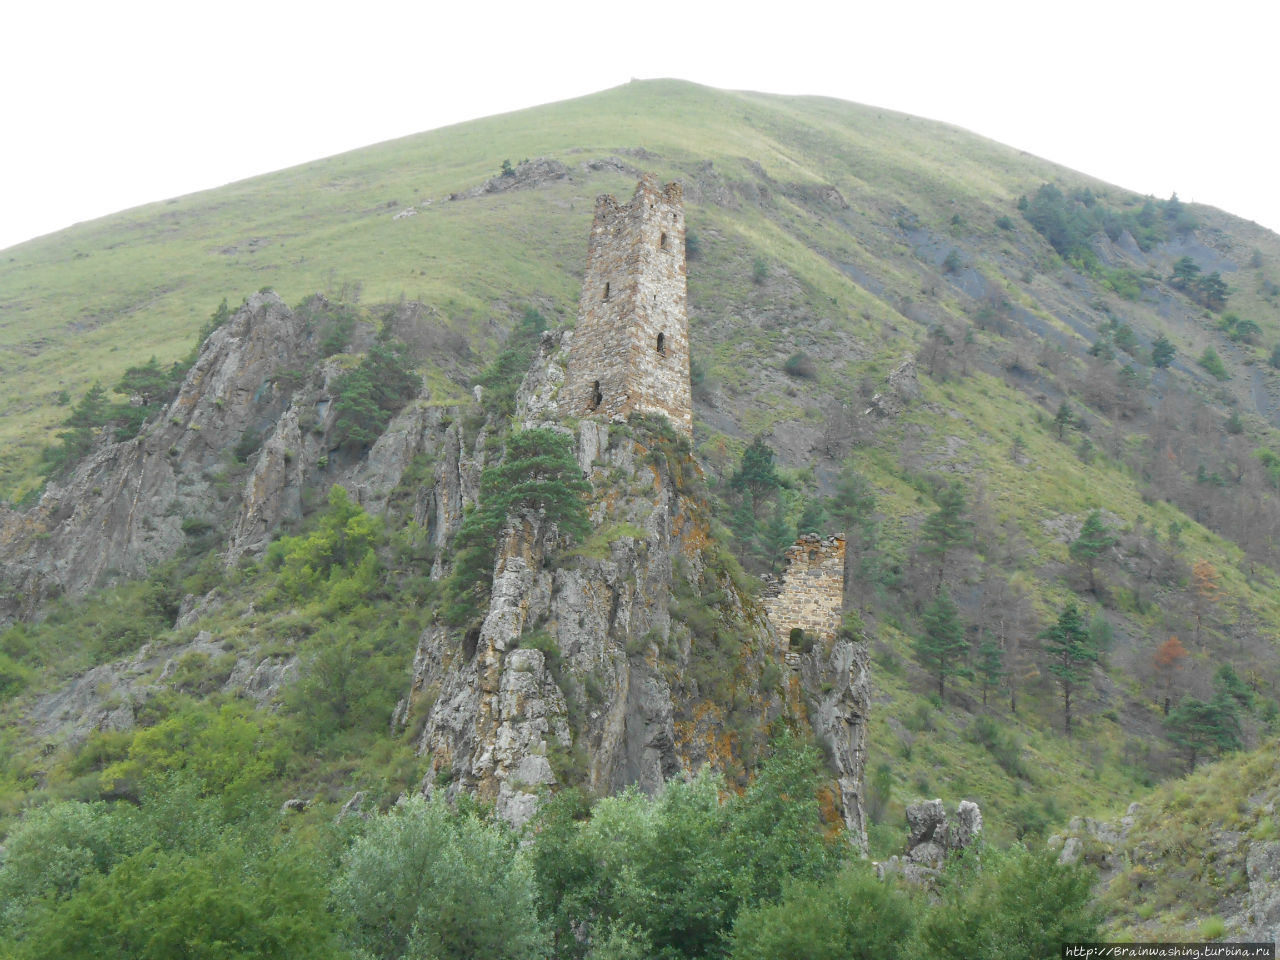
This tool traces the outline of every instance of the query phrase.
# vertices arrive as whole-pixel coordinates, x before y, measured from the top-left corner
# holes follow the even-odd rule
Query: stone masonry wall
[[[680,183],[659,184],[647,175],[638,184],[633,198],[625,205],[609,194],[597,198],[580,304],[566,380],[559,397],[560,415],[624,420],[632,411],[662,413],[686,436],[692,433],[683,198]]]
[[[780,638],[785,642],[793,628],[799,627],[807,633],[822,639],[830,639],[840,627],[844,588],[846,540],[840,536],[821,538],[815,534],[806,534],[787,550],[782,578],[764,597],[764,604],[769,618]]]

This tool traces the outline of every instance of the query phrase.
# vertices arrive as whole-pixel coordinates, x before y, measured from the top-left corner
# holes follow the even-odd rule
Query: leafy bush
[[[147,779],[162,780],[167,774],[181,772],[193,778],[203,792],[235,803],[256,794],[268,781],[282,772],[290,750],[281,719],[242,703],[227,703],[220,707],[214,704],[187,705],[153,726],[141,730],[134,736],[126,758],[105,768],[101,776],[105,788],[116,788],[120,782],[137,785]]]
[[[108,957],[160,960],[176,957],[292,958],[314,960],[336,956],[336,917],[328,908],[323,881],[324,857],[313,847],[276,833],[274,817],[260,807],[230,816],[216,800],[201,799],[195,789],[178,777],[143,795],[141,807],[59,803],[27,815],[6,840],[6,858],[0,870],[0,939],[14,960],[97,960]]]
[[[339,911],[351,918],[349,943],[361,955],[382,960],[426,956],[443,960],[468,960],[477,956],[499,960],[524,960],[545,955],[546,938],[536,910],[534,879],[527,858],[504,828],[451,810],[440,792],[429,801],[417,795],[371,821],[346,854],[332,894]]]
[[[1199,365],[1218,380],[1223,381],[1230,379],[1230,374],[1215,349],[1211,345],[1206,347],[1197,361]]]
[[[286,598],[297,600],[321,599],[330,612],[339,612],[367,599],[375,590],[381,569],[375,550],[383,535],[382,520],[368,514],[357,504],[351,502],[345,489],[336,483],[328,493],[328,509],[320,516],[316,529],[307,534],[281,538],[270,545],[264,559],[265,568],[278,572],[276,578],[277,590]]]
[[[948,862],[940,886],[940,902],[922,917],[917,931],[925,955],[942,960],[970,960],[974,957],[1002,960],[1057,956],[1063,942],[1097,940],[1100,922],[1097,908],[1090,902],[1094,876],[1086,867],[1057,865],[1055,853],[1048,849],[1030,850],[1019,845],[1003,851],[981,845]]]
[[[798,378],[811,379],[815,377],[817,373],[816,365],[811,357],[803,351],[797,351],[789,356],[784,364],[784,372],[790,376]]]
[[[731,955],[734,960],[778,960],[782,958],[813,960],[889,960],[910,955],[909,935],[916,912],[907,894],[890,884],[877,880],[866,863],[849,864],[833,881],[794,883],[781,901],[740,912],[733,926]]]

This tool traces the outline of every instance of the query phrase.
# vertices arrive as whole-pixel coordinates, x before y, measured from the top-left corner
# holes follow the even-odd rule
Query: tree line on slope
[[[166,769],[157,753],[136,803],[60,801],[32,810],[8,833],[0,866],[0,947],[18,960],[30,957],[241,958],[285,956],[393,960],[409,957],[592,960],[638,958],[940,958],[1056,956],[1061,941],[1093,939],[1099,930],[1088,868],[1057,865],[1050,851],[977,847],[943,873],[933,894],[874,876],[868,863],[852,860],[842,840],[828,836],[817,796],[820,762],[816,750],[783,733],[752,784],[739,796],[710,775],[671,783],[654,798],[632,791],[605,799],[568,791],[550,800],[520,836],[473,803],[412,796],[362,818],[275,811],[268,768],[251,766],[232,781],[204,780],[193,769]],[[234,738],[220,749],[232,767],[243,759]]]

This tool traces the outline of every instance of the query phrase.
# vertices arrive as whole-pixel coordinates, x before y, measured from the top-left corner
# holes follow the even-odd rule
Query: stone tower
[[[674,182],[661,186],[648,174],[639,182],[632,200],[624,205],[611,195],[600,196],[596,202],[577,325],[571,347],[566,381],[559,394],[561,416],[625,419],[632,411],[662,413],[684,435],[692,434],[685,250],[685,227],[681,184]]]
[[[846,540],[842,535],[822,538],[815,534],[801,536],[786,552],[784,570],[780,582],[768,580],[763,603],[776,632],[785,642],[793,628],[799,628],[818,639],[831,639],[840,628],[845,574]]]

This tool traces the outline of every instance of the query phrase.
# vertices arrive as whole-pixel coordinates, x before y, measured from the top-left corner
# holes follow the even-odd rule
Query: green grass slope
[[[785,259],[824,295],[848,294],[849,280],[825,262],[837,257],[856,265],[889,265],[902,253],[883,231],[905,210],[927,223],[947,223],[956,212],[974,225],[989,226],[989,210],[1008,208],[1017,196],[1065,172],[1043,161],[944,125],[839,101],[720,91],[676,81],[633,82],[592,96],[416,135],[207,191],[123,212],[10,248],[0,261],[0,407],[7,412],[0,427],[0,489],[19,494],[33,483],[33,453],[61,416],[55,402],[63,389],[76,396],[97,379],[110,384],[128,365],[154,353],[163,361],[183,355],[200,324],[221,298],[271,286],[292,303],[313,292],[361,289],[366,300],[417,299],[476,334],[501,303],[548,296],[572,312],[591,202],[596,191],[629,191],[628,175],[575,171],[575,182],[451,203],[447,198],[496,174],[503,159],[546,156],[574,165],[627,150],[648,152],[627,161],[666,177],[688,178],[708,169],[727,182],[762,172],[782,184],[836,185],[855,211],[853,227],[820,230],[795,210],[780,219],[742,204],[727,211],[692,198],[690,224],[708,231],[723,228],[733,244]],[[412,205],[419,214],[398,220],[393,215]]]
[[[1147,250],[1099,231],[1093,259],[1057,253],[1018,207],[1052,181],[1080,208],[1138,216],[1145,199],[946,125],[834,100],[714,90],[676,81],[644,81],[571,101],[425,133],[96,221],[4,251],[0,269],[0,489],[15,497],[35,488],[37,452],[66,412],[57,402],[140,361],[181,357],[215,304],[269,285],[292,303],[318,290],[371,304],[416,300],[424,319],[413,347],[437,399],[462,397],[527,303],[559,325],[573,324],[594,196],[605,191],[629,197],[638,170],[685,182],[687,225],[697,244],[688,261],[692,352],[696,367],[695,444],[714,481],[730,476],[748,439],[765,434],[785,468],[788,518],[833,491],[846,462],[871,481],[890,582],[855,593],[875,645],[876,697],[868,771],[882,767],[877,852],[890,852],[902,805],[919,793],[979,799],[998,838],[1034,835],[1071,814],[1114,808],[1181,766],[1165,741],[1152,653],[1172,634],[1196,634],[1174,692],[1207,696],[1216,666],[1230,661],[1259,696],[1245,738],[1264,735],[1280,679],[1275,531],[1248,518],[1275,495],[1255,448],[1279,449],[1280,378],[1268,358],[1280,335],[1280,237],[1209,208],[1158,211],[1161,238]],[[958,678],[940,703],[912,651],[930,564],[918,554],[921,524],[935,508],[938,478],[964,483],[978,538],[945,571],[976,645],[994,608],[1019,607],[1008,638],[1029,652],[1016,678],[1018,711],[1003,688],[983,709],[975,683]],[[1062,737],[1059,693],[1035,650],[1037,635],[1071,597],[1111,625],[1116,639],[1078,699],[1078,733]],[[1103,588],[1090,591],[1069,557],[1070,531],[1095,508],[1124,542],[1102,566]],[[1223,274],[1231,291],[1228,311],[1205,309],[1167,283],[1172,264],[1183,255]],[[529,188],[467,194],[524,157],[557,160],[570,174]],[[893,415],[863,414],[905,356],[916,356],[921,396]],[[1208,611],[1192,604],[1190,567],[1199,560],[1215,566],[1221,591]],[[1085,352],[1127,327],[1133,352],[1108,359]],[[1162,334],[1177,348],[1172,369],[1153,368],[1149,346]],[[1051,418],[1065,401],[1089,428],[1059,433]],[[1194,362],[1212,345],[1231,379],[1219,381]],[[1254,322],[1257,333],[1235,339],[1226,312]],[[1126,399],[1116,381],[1126,364],[1136,378]],[[786,369],[798,352],[811,362],[799,376]]]

